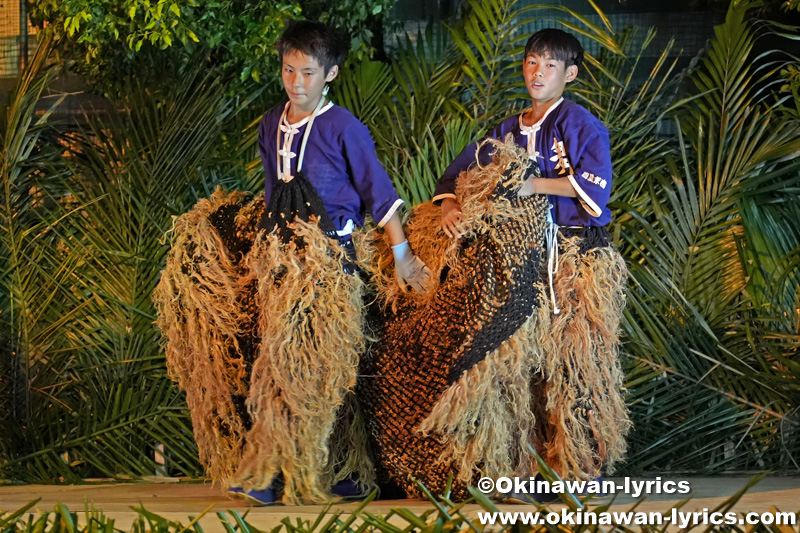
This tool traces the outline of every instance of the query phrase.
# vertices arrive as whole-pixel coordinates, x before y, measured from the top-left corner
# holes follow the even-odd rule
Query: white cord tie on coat
[[[557,305],[554,288],[554,276],[558,270],[558,245],[557,240],[559,227],[552,219],[551,213],[548,211],[548,218],[547,227],[545,233],[547,246],[548,262],[548,273],[550,293],[553,311],[553,314],[559,314],[560,310]]]

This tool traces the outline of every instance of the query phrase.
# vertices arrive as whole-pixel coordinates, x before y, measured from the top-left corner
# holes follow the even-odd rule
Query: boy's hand
[[[407,240],[397,245],[391,247],[394,255],[395,263],[395,270],[396,278],[401,289],[405,290],[409,285],[418,292],[423,293],[427,292],[426,285],[431,274],[429,269],[424,262],[414,255]]]
[[[462,216],[460,204],[455,200],[451,198],[445,198],[442,202],[441,206],[442,216],[441,226],[447,236],[451,238],[460,238],[463,234],[459,227],[462,222]]]

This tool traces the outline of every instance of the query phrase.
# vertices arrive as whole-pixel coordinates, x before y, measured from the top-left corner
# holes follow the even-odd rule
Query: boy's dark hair
[[[348,49],[338,33],[328,26],[319,22],[304,20],[298,20],[289,23],[275,45],[281,59],[286,55],[294,51],[298,51],[315,58],[323,67],[326,75],[334,65],[341,65],[347,55]]]
[[[566,67],[576,65],[579,69],[583,60],[584,51],[579,41],[570,33],[558,29],[548,28],[539,31],[533,34],[526,43],[525,52],[525,58],[534,53],[543,56],[548,55],[554,59],[563,61]]]

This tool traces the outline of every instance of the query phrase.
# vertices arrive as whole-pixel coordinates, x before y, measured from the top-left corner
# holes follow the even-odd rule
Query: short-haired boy
[[[378,159],[368,129],[348,111],[327,100],[327,84],[336,77],[347,50],[335,32],[321,22],[299,21],[290,24],[275,45],[282,59],[281,76],[288,99],[265,114],[259,126],[258,146],[265,172],[265,210],[261,226],[271,247],[286,248],[290,259],[272,259],[266,276],[274,276],[274,284],[260,289],[262,322],[260,353],[253,366],[253,381],[247,402],[253,425],[246,437],[241,464],[233,478],[231,490],[265,504],[282,497],[288,503],[319,503],[332,495],[351,496],[368,488],[371,466],[367,452],[347,449],[352,446],[365,446],[343,422],[353,425],[355,404],[352,394],[363,338],[359,337],[363,312],[360,300],[361,282],[352,274],[355,251],[350,235],[355,227],[364,225],[366,209],[386,232],[394,253],[396,278],[401,287],[423,292],[430,273],[426,266],[410,251],[398,212],[403,203]],[[336,241],[344,251],[343,272],[318,269],[327,259],[339,253]],[[276,311],[264,308],[264,301],[279,303],[288,299],[296,302],[282,318],[268,316]],[[299,276],[309,281],[291,293],[286,287],[295,284]],[[309,297],[309,292],[326,290],[326,298]],[[285,296],[271,297],[277,291],[287,291]],[[273,326],[278,320],[286,320],[282,327]],[[315,227],[331,239],[323,239]]]
[[[527,42],[522,70],[526,86],[532,101],[531,107],[519,114],[507,118],[489,132],[488,136],[502,141],[511,132],[516,143],[527,150],[529,156],[541,171],[542,177],[530,179],[524,192],[550,195],[553,221],[559,226],[604,227],[611,221],[611,212],[606,208],[612,184],[612,173],[608,132],[604,125],[585,108],[563,97],[566,85],[576,79],[583,57],[583,49],[575,37],[561,30],[545,29],[534,34]],[[455,199],[455,185],[458,175],[475,161],[477,142],[463,150],[445,171],[434,192],[433,202],[442,204],[442,227],[450,237],[460,236],[458,225],[460,217],[459,206]],[[482,164],[491,161],[489,145],[478,156]]]
[[[520,114],[508,117],[490,131],[488,137],[504,141],[510,133],[515,143],[527,152],[531,164],[529,175],[518,195],[543,194],[549,198],[548,255],[547,273],[543,272],[551,306],[550,323],[538,325],[542,330],[540,375],[531,381],[538,384],[542,403],[534,408],[539,437],[536,452],[562,476],[576,478],[596,477],[604,464],[612,467],[625,453],[625,439],[630,423],[621,393],[623,375],[618,362],[618,331],[624,299],[625,263],[610,245],[607,227],[612,215],[607,206],[612,185],[609,135],[606,127],[587,109],[563,97],[566,85],[576,79],[583,57],[583,49],[575,37],[558,29],[544,29],[532,35],[526,44],[522,72],[532,105]],[[484,165],[492,161],[491,144],[473,143],[463,150],[446,170],[435,188],[433,203],[441,203],[441,227],[450,238],[461,238],[461,210],[456,198],[456,182],[461,173],[476,163]]]
[[[265,205],[269,206],[275,187],[279,182],[291,180],[300,170],[319,195],[338,235],[346,248],[351,247],[349,237],[355,226],[363,226],[365,209],[369,209],[378,227],[384,228],[395,252],[397,280],[403,288],[407,285],[422,292],[428,272],[408,248],[398,211],[403,204],[377,157],[368,128],[348,111],[326,99],[328,84],[336,78],[347,51],[342,41],[332,29],[321,23],[310,21],[296,21],[288,26],[276,44],[282,63],[281,77],[289,101],[275,107],[263,116],[259,129],[258,146],[265,172]]]

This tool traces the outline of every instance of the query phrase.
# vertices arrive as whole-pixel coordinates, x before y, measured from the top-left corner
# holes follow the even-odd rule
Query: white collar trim
[[[288,109],[291,102],[287,102],[285,106],[285,110],[287,111],[286,118],[284,119],[284,123],[289,126],[293,128],[298,128],[304,125],[308,122],[312,115],[309,115],[299,121],[295,123],[289,123],[288,118]],[[333,107],[334,103],[331,101],[324,105],[317,114],[317,116],[325,112]]]
[[[544,121],[550,113],[554,110],[565,100],[562,96],[560,99],[549,108],[547,110],[541,118],[541,119],[531,126],[525,126],[523,121],[524,111],[519,116],[519,122],[520,130],[524,133],[539,129]]]

